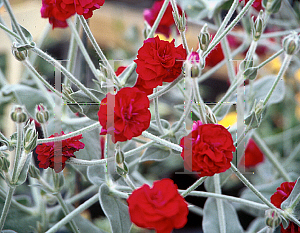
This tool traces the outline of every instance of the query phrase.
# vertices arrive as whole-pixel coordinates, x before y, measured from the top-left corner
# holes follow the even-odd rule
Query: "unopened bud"
[[[116,169],[118,174],[121,176],[123,176],[127,174],[128,173],[128,169],[126,164],[124,161],[121,166],[117,165]]]
[[[254,129],[254,128],[258,128],[266,112],[266,106],[264,106],[263,101],[264,100],[260,100],[256,105],[256,100],[253,107],[250,113],[245,119],[245,124],[249,126]]]
[[[115,160],[118,166],[122,166],[122,164],[123,164],[125,160],[123,151],[121,151],[118,147],[117,150]]]
[[[22,50],[18,49],[16,44],[14,43],[12,47],[12,53],[17,60],[19,61],[23,61],[28,57],[28,53],[27,49]]]
[[[284,38],[282,43],[283,47],[283,48],[288,55],[292,55],[296,54],[299,50],[299,36],[294,30],[292,33]]]
[[[274,229],[279,226],[282,221],[280,215],[277,210],[273,209],[269,209],[265,211],[265,215],[266,225],[272,228],[273,229]]]
[[[36,106],[35,113],[36,118],[37,122],[41,123],[42,124],[46,123],[47,121],[48,123],[49,117],[49,113],[47,109],[43,104],[40,104]]]
[[[245,79],[253,80],[255,79],[257,75],[258,69],[257,67],[251,67],[247,69],[246,69],[243,74]]]
[[[37,144],[38,135],[36,129],[35,130],[35,125],[34,121],[29,122],[31,123],[28,122],[24,128],[25,134],[24,132],[23,146],[26,154],[27,154],[35,148]]]
[[[39,179],[40,177],[40,172],[38,168],[31,164],[29,165],[29,169],[28,171],[29,175],[33,178]]]
[[[258,41],[260,39],[263,29],[264,24],[263,17],[263,11],[261,10],[258,16],[255,21],[254,23],[253,19],[254,20],[252,16],[252,25],[253,23],[252,29],[252,33],[253,39],[254,41]]]
[[[14,122],[18,123],[22,123],[26,122],[26,121],[28,117],[24,107],[22,106],[17,105],[15,106],[14,106],[11,112],[11,118]]]
[[[186,28],[186,18],[184,10],[182,13],[182,16],[178,15],[178,17],[174,11],[172,11],[172,12],[174,19],[175,23],[177,27],[180,32],[184,32]]]
[[[206,51],[211,40],[211,37],[209,33],[207,28],[207,24],[205,24],[202,28],[200,33],[198,37],[199,42],[199,46],[202,51]]]
[[[1,157],[2,162],[1,169],[2,170],[5,172],[8,172],[10,165],[10,161],[5,157]]]
[[[263,0],[262,3],[263,6],[269,14],[273,14],[278,12],[281,6],[281,4],[282,0]]]
[[[144,26],[143,33],[144,39],[147,39],[151,30],[151,26],[146,22],[148,21],[144,21]]]
[[[201,67],[200,57],[198,53],[196,52],[191,52],[188,58],[186,63],[185,64],[185,68],[187,72],[190,72],[191,77],[194,78],[198,77],[200,75]]]

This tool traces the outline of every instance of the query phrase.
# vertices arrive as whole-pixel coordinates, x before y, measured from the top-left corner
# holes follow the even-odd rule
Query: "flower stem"
[[[175,150],[181,152],[182,152],[182,147],[181,147],[178,145],[165,140],[154,135],[146,131],[145,130],[142,134],[142,136],[143,136],[152,140],[160,144]]]
[[[217,203],[218,219],[219,219],[220,233],[226,233],[226,225],[224,209],[223,201],[221,199],[217,199],[216,201]],[[214,177],[214,183],[215,193],[220,194],[221,194],[221,190],[220,179],[219,174],[215,174]]]
[[[14,15],[8,0],[3,0],[3,2],[8,13],[9,13],[12,23],[15,27],[16,28],[18,35],[19,33],[20,38],[23,42],[24,44],[28,44],[28,42],[21,29],[20,25],[18,24],[16,19]]]
[[[43,139],[39,139],[37,140],[37,144],[41,144],[43,143],[59,141],[67,139],[81,134],[86,131],[89,131],[99,127],[100,124],[101,123],[97,122],[91,125],[75,131],[71,133],[66,134],[61,136],[50,138]]]
[[[194,190],[204,182],[207,177],[202,177],[200,178],[192,185],[181,194],[184,198],[185,197],[187,196]]]
[[[242,182],[243,183],[261,200],[268,206],[273,209],[276,209],[276,207],[271,203],[256,189],[242,174],[234,165],[235,164],[231,163],[231,169]]]
[[[265,107],[267,103],[276,87],[279,81],[283,76],[288,67],[290,62],[292,58],[292,56],[287,54],[286,54],[283,62],[279,72],[276,79],[273,84],[267,95],[264,100],[263,104]]]
[[[99,195],[98,193],[96,194],[88,200],[79,206],[67,215],[53,226],[45,233],[53,233],[57,232],[60,228],[70,221],[77,215],[81,213],[83,211],[87,209],[95,203],[99,201]]]
[[[135,190],[136,188],[134,184],[130,178],[128,174],[124,175],[123,177],[125,181],[132,190]]]
[[[274,59],[280,55],[284,52],[284,49],[282,49],[280,50],[271,56],[256,67],[257,68],[259,69],[265,65],[270,62]]]
[[[208,123],[207,122],[206,117],[206,111],[204,105],[205,105],[202,98],[201,97],[197,80],[197,78],[192,78],[192,82],[194,98],[199,111],[200,117],[200,121],[204,124]]]
[[[60,193],[59,193],[55,194],[55,195],[62,208],[65,215],[66,217],[70,212],[67,206]],[[72,227],[73,232],[77,233],[81,233],[80,232],[73,219],[72,221],[71,219],[70,223],[71,229]]]
[[[292,180],[284,169],[282,165],[276,158],[269,148],[266,144],[254,130],[252,136],[254,140],[262,151],[265,156],[266,156],[273,166],[274,166],[281,176],[282,177],[283,177],[285,181],[291,182]]]
[[[154,110],[156,122],[158,129],[161,134],[164,134],[164,130],[161,124],[161,122],[158,109],[158,97],[155,97],[154,100]],[[155,88],[154,91],[155,94],[157,92],[157,88]]]
[[[98,103],[102,102],[90,91],[80,82],[63,66],[56,60],[49,55],[38,48],[36,48],[36,47],[31,50],[33,51],[39,55],[43,59],[56,67],[58,67],[66,77],[67,78],[73,83],[81,90],[90,98],[95,102]]]
[[[21,40],[20,36],[6,27],[6,26],[1,23],[0,24],[0,28],[2,29],[11,36],[15,37],[16,39]]]
[[[227,35],[227,34],[238,22],[244,15],[245,13],[255,0],[249,0],[248,2],[242,10],[230,24],[217,39],[216,36],[213,41],[210,44],[207,50],[204,52],[203,57],[205,58],[214,47],[220,42],[223,37]]]
[[[81,52],[92,72],[97,79],[99,79],[99,73],[96,69],[96,68],[93,63],[82,41],[73,23],[70,18],[66,20],[68,21],[67,22],[72,31],[72,35],[73,34],[78,46],[79,46]]]
[[[4,206],[2,212],[0,220],[0,231],[1,233],[4,226],[7,215],[9,211],[9,209],[12,199],[15,188],[16,187],[9,187],[9,189],[6,197]]]
[[[82,15],[78,15],[79,19],[85,31],[93,46],[96,51],[96,52],[100,58],[104,63],[107,68],[110,72],[118,87],[120,84],[119,80],[116,76],[114,71],[107,59],[106,57],[100,48],[89,27],[85,19]]]
[[[14,161],[13,171],[12,178],[12,182],[13,184],[17,182],[18,177],[17,176],[17,172],[19,164],[19,161],[21,156],[22,138],[23,127],[23,123],[16,123],[17,135],[16,149]]]
[[[107,161],[114,161],[114,158],[113,157],[105,159],[95,160],[84,160],[71,157],[66,161],[66,163],[75,165],[86,166],[91,166],[103,164],[106,164]]]
[[[158,14],[154,23],[152,26],[152,27],[148,35],[147,39],[153,37],[156,30],[166,10],[168,6],[170,0],[165,0],[160,10],[159,14]]]

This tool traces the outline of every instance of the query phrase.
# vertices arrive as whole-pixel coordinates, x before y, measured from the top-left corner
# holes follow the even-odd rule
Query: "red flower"
[[[212,176],[216,173],[220,173],[225,171],[231,167],[230,163],[233,157],[232,152],[236,151],[233,142],[232,137],[228,130],[221,125],[213,124],[203,124],[199,121],[194,122],[192,130],[188,136],[181,138],[180,145],[183,149],[181,155],[184,160],[184,165],[187,170],[199,172],[200,177],[207,176]]]
[[[256,0],[252,3],[252,7],[258,11],[262,10],[263,9],[262,6],[262,0]],[[245,0],[245,4],[248,4],[246,3],[250,0]],[[239,0],[239,2],[242,2],[244,0]]]
[[[222,50],[221,43],[218,43],[208,55],[205,59],[205,66],[208,67],[213,67],[223,60],[224,59],[224,55]],[[212,37],[213,40],[214,36],[214,34]]]
[[[277,190],[271,197],[271,203],[278,208],[282,208],[281,207],[282,202],[286,200],[289,196],[293,189],[296,183],[296,181],[294,182],[284,182],[275,190]],[[286,229],[283,228],[283,227],[281,223],[281,233],[299,233],[300,231],[300,227],[298,226],[294,223],[290,221],[288,228]]]
[[[261,151],[259,147],[258,147],[253,139],[250,139],[245,150],[245,152],[244,156],[242,160],[243,165],[247,168],[254,167],[258,164],[264,161],[264,155]]]
[[[42,4],[41,13],[42,18],[49,18],[49,23],[52,25],[53,29],[57,27],[64,28],[68,26],[66,20],[74,14],[75,14],[75,10],[73,9],[62,9],[57,7],[56,5],[56,1],[54,0],[42,0]]]
[[[36,152],[38,155],[37,159],[39,160],[39,167],[42,168],[46,169],[50,167],[55,170],[56,174],[57,173],[63,170],[65,166],[65,162],[71,157],[75,157],[74,153],[79,150],[84,148],[85,144],[79,141],[79,140],[83,138],[81,134],[80,135],[57,142],[50,142],[41,144],[36,147]],[[58,136],[64,135],[64,134],[63,130],[60,134],[51,135],[49,138],[52,138]]]
[[[42,2],[43,6],[42,4],[41,12],[42,18],[49,18],[49,23],[52,24],[53,28],[58,27],[64,28],[68,26],[66,19],[67,19],[76,13],[85,17],[85,19],[89,18],[93,15],[93,11],[100,8],[103,4],[104,4],[105,0],[44,0]]]
[[[140,136],[144,130],[148,128],[150,124],[151,115],[149,109],[149,100],[146,94],[136,88],[126,87],[119,90],[115,96],[109,93],[107,95],[101,102],[100,108],[98,112],[99,121],[102,126],[101,133],[99,134],[104,135],[108,133],[114,136],[112,139],[115,144],[118,141],[124,141],[129,140],[133,137]],[[114,126],[110,125],[107,121],[107,119],[114,119]],[[113,105],[113,102],[109,102],[114,99],[114,109],[112,109]]]
[[[140,48],[138,52],[137,59],[133,61],[138,65],[136,71],[139,75],[138,79],[144,80],[138,83],[145,89],[154,88],[164,83],[162,82],[171,82],[175,80],[180,74],[182,65],[187,55],[185,50],[182,45],[175,47],[174,40],[171,42],[160,40],[158,36],[154,38],[150,38],[144,41],[144,45]]]
[[[164,34],[167,37],[171,36],[170,35],[171,30],[170,27],[175,24],[172,12],[173,10],[170,2],[157,28],[156,32]],[[148,23],[152,27],[157,17],[164,2],[164,0],[159,0],[161,1],[156,1],[153,5],[151,9],[145,9],[144,12],[144,18]],[[178,6],[177,5],[180,16],[181,14],[182,16],[182,11],[180,7]]]
[[[129,198],[127,199],[131,221],[140,227],[151,229],[155,229],[159,233],[167,233],[171,232],[173,228],[182,228],[187,222],[188,209],[187,204],[182,196],[178,193],[177,189],[177,185],[173,183],[173,181],[169,179],[163,179],[153,183],[153,187],[151,188],[146,184],[137,189],[133,191]]]
[[[118,68],[115,72],[115,73],[118,77],[127,67],[128,66],[122,66],[118,67]]]

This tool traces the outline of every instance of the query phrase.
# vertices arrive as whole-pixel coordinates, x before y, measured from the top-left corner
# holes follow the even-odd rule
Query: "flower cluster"
[[[116,95],[108,93],[106,97],[101,101],[101,105],[98,114],[99,121],[102,127],[100,135],[110,134],[113,135],[112,139],[114,143],[121,141],[125,141],[141,135],[143,131],[147,129],[150,124],[151,114],[149,110],[149,100],[146,94],[138,89],[134,87],[126,87],[118,91]],[[108,124],[108,119],[113,119],[113,122]]]
[[[85,19],[92,17],[93,13],[94,10],[98,9],[104,4],[105,0],[42,0],[42,4],[41,13],[42,18],[49,18],[49,22],[52,26],[54,28],[58,27],[63,28],[67,27],[68,25],[66,21],[67,19],[76,13],[85,17]]]
[[[282,201],[283,202],[288,198],[292,191],[296,183],[296,181],[294,182],[284,182],[277,188],[275,193],[271,196],[271,203],[274,204],[275,207],[280,208],[281,208]],[[281,223],[281,233],[295,233],[300,232],[300,227],[298,226],[294,223],[290,221],[290,222],[289,226],[285,229],[283,227]]]
[[[79,141],[79,140],[83,138],[81,134],[74,137],[69,138],[61,141],[44,143],[36,147],[37,158],[39,162],[39,167],[42,168],[46,169],[49,167],[55,170],[56,173],[60,172],[64,169],[65,165],[65,162],[71,157],[75,157],[74,153],[79,150],[84,148],[85,144]],[[62,130],[60,134],[55,133],[55,134],[50,136],[49,138],[60,136],[65,134]]]
[[[177,189],[177,185],[173,183],[173,181],[169,179],[163,179],[153,183],[153,187],[151,188],[146,184],[139,188],[133,191],[129,198],[127,199],[131,221],[140,227],[151,229],[155,229],[157,233],[167,233],[171,232],[173,228],[182,228],[187,222],[188,209],[187,204],[182,196],[178,193]]]
[[[153,92],[153,88],[163,84],[163,82],[172,82],[180,75],[182,66],[185,60],[187,55],[185,50],[182,45],[175,47],[174,40],[170,42],[162,40],[157,36],[154,38],[150,38],[144,41],[143,45],[138,51],[137,59],[133,61],[137,64],[138,81],[137,79],[136,87],[144,91],[148,94],[150,94]]]
[[[236,151],[235,149],[231,135],[226,128],[221,125],[213,124],[203,124],[200,121],[194,122],[192,130],[188,136],[181,138],[180,145],[183,149],[181,156],[184,160],[184,165],[187,170],[199,172],[201,177],[206,176],[213,176],[214,174],[223,172],[230,168],[230,163],[233,158],[232,152]]]
[[[172,3],[169,3],[165,12],[156,30],[157,33],[161,33],[168,37],[170,36],[171,28],[171,26],[175,24],[172,12],[173,10],[171,4]],[[145,9],[144,12],[144,18],[150,26],[154,26],[153,25],[157,17],[164,2],[164,0],[159,0],[161,1],[156,1],[153,5],[151,9]],[[181,15],[182,13],[181,7],[177,6],[179,14]]]

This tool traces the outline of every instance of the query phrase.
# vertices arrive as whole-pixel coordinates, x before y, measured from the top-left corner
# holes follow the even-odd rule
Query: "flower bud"
[[[283,47],[283,48],[288,55],[292,55],[296,54],[299,50],[299,36],[294,30],[292,33],[284,38],[282,43]]]
[[[266,106],[264,106],[263,101],[264,100],[260,100],[256,105],[256,100],[255,102],[252,109],[250,113],[245,119],[245,124],[249,126],[254,129],[254,128],[258,128],[266,112]]]
[[[253,39],[254,41],[258,41],[259,40],[261,35],[263,31],[264,24],[263,15],[263,11],[261,10],[258,16],[255,21],[254,23],[254,17],[252,17],[252,33]]]
[[[282,221],[280,215],[277,210],[273,209],[269,209],[265,211],[265,215],[266,225],[272,228],[273,229],[274,229],[279,226]]]
[[[189,56],[186,63],[185,62],[186,70],[190,70],[191,77],[194,78],[198,77],[200,75],[201,67],[200,57],[198,53],[196,52],[191,52]]]
[[[211,37],[209,33],[207,28],[207,24],[205,24],[202,28],[200,33],[198,37],[199,42],[199,46],[202,51],[206,51],[211,40]]]
[[[182,16],[178,15],[178,17],[174,11],[172,11],[172,12],[174,19],[175,23],[177,27],[180,32],[184,32],[186,28],[186,18],[184,10],[182,13]]]
[[[31,164],[29,165],[29,169],[28,171],[29,175],[33,178],[39,179],[40,177],[40,172],[38,168]]]
[[[24,128],[24,133],[23,146],[26,154],[27,154],[31,151],[37,146],[37,142],[38,136],[37,132],[35,128],[35,125],[34,121],[29,122],[31,123],[28,122]]]
[[[28,117],[24,107],[19,105],[15,105],[17,106],[13,106],[13,108],[11,112],[11,118],[14,122],[19,123],[21,123],[26,122],[26,121]]]
[[[245,79],[253,80],[255,79],[257,75],[258,69],[257,67],[251,67],[247,69],[246,69],[243,74]]]
[[[17,60],[19,61],[23,61],[28,57],[28,53],[27,49],[21,50],[23,51],[18,50],[18,49],[15,43],[14,43],[12,47],[12,53]]]
[[[144,21],[144,26],[143,33],[144,39],[147,39],[151,30],[151,26],[146,22],[148,21]]]
[[[281,6],[281,1],[283,0],[263,0],[262,3],[263,6],[269,14],[273,14],[278,12]]]
[[[41,123],[42,124],[48,122],[49,118],[49,113],[47,109],[43,104],[40,104],[36,106],[35,113],[36,118],[37,122]]]
[[[121,176],[123,176],[127,174],[128,173],[128,169],[126,163],[124,162],[120,165],[122,166],[117,165],[116,169],[117,167],[117,173]]]
[[[118,166],[121,166],[124,162],[125,161],[124,157],[124,153],[120,150],[118,150],[116,154],[115,160]]]

